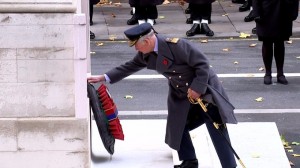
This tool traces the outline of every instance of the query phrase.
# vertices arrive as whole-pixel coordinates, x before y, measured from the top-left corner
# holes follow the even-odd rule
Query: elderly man
[[[107,81],[105,82],[115,83],[132,74],[144,68],[154,70],[166,77],[169,85],[168,106],[168,112],[165,141],[171,148],[177,150],[179,158],[183,163],[174,167],[187,168],[198,168],[198,162],[189,132],[191,130],[205,123],[209,132],[223,168],[232,168],[237,166],[235,160],[233,153],[226,141],[218,132],[213,123],[198,104],[194,104],[190,103],[189,99],[195,100],[201,97],[205,102],[208,111],[207,112],[215,122],[219,124],[219,129],[229,142],[229,136],[226,128],[225,123],[237,123],[236,119],[233,112],[234,107],[229,101],[227,96],[217,76],[210,68],[207,58],[200,50],[187,40],[174,38],[165,38],[158,34],[155,34],[150,23],[145,23],[128,29],[124,32],[130,41],[130,46],[134,46],[138,52],[133,58],[124,64],[114,68],[102,75],[89,77],[86,79],[91,83]]]

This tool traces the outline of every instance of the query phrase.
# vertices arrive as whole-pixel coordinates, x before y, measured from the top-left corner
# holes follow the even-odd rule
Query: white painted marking
[[[234,78],[232,77],[239,78],[260,78],[264,77],[264,73],[243,73],[239,74],[218,74],[218,77],[223,78]],[[162,75],[129,75],[131,76],[124,78],[129,80],[142,79],[164,79],[166,78]],[[300,73],[285,73],[285,76],[288,77],[300,77]],[[276,74],[272,74],[273,77],[276,77]]]

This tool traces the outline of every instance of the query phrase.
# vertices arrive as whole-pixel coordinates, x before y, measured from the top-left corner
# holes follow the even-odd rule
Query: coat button
[[[178,77],[181,78],[181,76]]]
[[[188,86],[188,83],[186,83],[186,86]]]
[[[176,85],[177,88],[180,86]]]
[[[174,73],[177,71],[173,70]]]

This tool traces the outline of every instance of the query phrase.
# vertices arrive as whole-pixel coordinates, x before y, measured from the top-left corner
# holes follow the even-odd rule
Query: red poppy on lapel
[[[164,65],[168,65],[168,60],[166,59],[164,59],[163,62]]]

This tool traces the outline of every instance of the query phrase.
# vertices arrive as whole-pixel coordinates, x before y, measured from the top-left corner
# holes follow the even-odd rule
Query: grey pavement
[[[255,26],[255,22],[244,22],[244,17],[248,15],[250,11],[243,12],[239,12],[238,9],[241,4],[234,4],[229,0],[222,0],[218,1],[215,1],[212,6],[212,22],[209,26],[214,31],[215,35],[212,37],[208,37],[204,35],[198,35],[191,37],[186,37],[186,31],[190,29],[191,25],[184,23],[189,16],[183,12],[187,7],[186,3],[183,7],[174,1],[170,1],[171,3],[158,6],[158,19],[156,20],[157,24],[154,25],[154,28],[158,33],[166,35],[170,37],[175,37],[193,39],[230,38],[240,38],[240,33],[246,33],[252,35],[248,38],[255,38],[256,36],[250,32]],[[114,1],[110,4],[94,5],[94,15],[93,20],[94,24],[89,29],[96,34],[95,40],[126,40],[123,32],[132,26],[127,24],[127,20],[131,18],[130,12],[131,8],[127,1],[124,0]],[[294,21],[293,28],[293,37],[300,37],[300,16],[298,19]]]

